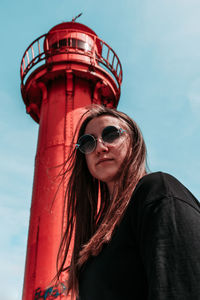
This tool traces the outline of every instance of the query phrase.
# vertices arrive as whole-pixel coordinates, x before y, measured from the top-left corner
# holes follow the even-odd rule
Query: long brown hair
[[[78,295],[78,279],[81,266],[87,261],[90,256],[96,256],[101,251],[103,244],[107,243],[111,240],[112,234],[116,226],[120,223],[129,202],[134,189],[140,178],[146,174],[146,148],[144,140],[140,130],[135,122],[128,116],[125,113],[98,105],[92,105],[86,112],[81,119],[81,125],[78,134],[78,138],[84,134],[87,124],[93,119],[105,115],[111,116],[121,120],[126,126],[128,135],[130,136],[130,153],[128,153],[119,171],[119,175],[112,200],[110,197],[107,186],[104,182],[99,181],[92,176],[88,170],[84,154],[77,150],[73,149],[69,158],[66,163],[67,169],[64,174],[66,177],[70,171],[70,175],[66,190],[66,205],[67,209],[66,218],[66,229],[63,236],[59,250],[57,263],[58,269],[57,277],[59,278],[62,272],[69,272],[68,288],[68,292],[71,291],[73,295]],[[73,252],[70,265],[66,267],[66,261],[69,250],[71,239],[74,234]]]

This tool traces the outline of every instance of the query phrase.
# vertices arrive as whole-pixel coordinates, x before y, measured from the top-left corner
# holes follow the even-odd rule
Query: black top
[[[179,300],[200,300],[200,207],[199,203],[191,193],[176,179],[170,175],[159,172],[146,175],[141,179],[136,187],[124,216],[120,224],[116,229],[110,242],[104,246],[98,256],[90,258],[85,264],[82,269],[79,280],[80,295],[79,300]]]

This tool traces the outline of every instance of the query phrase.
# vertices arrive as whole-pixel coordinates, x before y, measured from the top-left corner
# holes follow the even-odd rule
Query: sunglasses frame
[[[85,134],[81,136],[78,140],[79,141],[82,137],[87,136],[93,137],[92,138],[94,142],[94,149],[93,147],[92,151],[86,152],[82,151],[80,147],[81,145],[77,142],[76,146],[75,144],[75,149],[78,149],[81,153],[86,154],[92,153],[96,148],[97,144],[97,140],[99,140],[99,138],[95,138],[93,135],[89,134]],[[108,126],[106,126],[102,131],[101,135],[101,139],[103,143],[112,144],[112,142],[104,141],[103,137],[102,136],[103,132],[106,128],[111,127],[116,129],[116,133],[117,131],[119,135],[116,139],[113,140],[119,139],[118,138],[125,132],[127,131],[121,128],[117,128],[116,126],[110,125]]]

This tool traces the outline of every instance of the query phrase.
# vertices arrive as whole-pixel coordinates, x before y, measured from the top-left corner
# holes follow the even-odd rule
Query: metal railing
[[[119,89],[122,81],[122,67],[120,61],[118,57],[112,48],[102,40],[96,36],[91,34],[80,31],[70,30],[62,30],[57,32],[57,38],[55,43],[51,47],[49,41],[55,33],[45,34],[34,40],[26,50],[22,58],[21,62],[20,73],[22,85],[23,84],[28,73],[31,73],[40,66],[45,66],[49,58],[59,54],[71,53],[76,54],[87,56],[91,59],[91,64],[94,66],[100,66],[112,76],[117,83]],[[66,38],[61,38],[61,33],[65,33]],[[84,49],[84,43],[88,45]],[[92,39],[92,45],[90,44]]]

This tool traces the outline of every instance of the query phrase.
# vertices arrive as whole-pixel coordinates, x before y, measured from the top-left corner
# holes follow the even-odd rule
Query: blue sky
[[[20,63],[24,51],[34,39],[45,33],[55,25],[65,21],[69,21],[82,11],[83,15],[78,21],[90,27],[106,42],[115,50],[121,61],[123,69],[123,78],[121,98],[118,108],[127,113],[137,121],[143,133],[147,145],[149,166],[151,171],[161,170],[172,174],[185,184],[193,193],[200,200],[200,161],[199,157],[200,149],[200,6],[199,0],[139,0],[107,1],[77,0],[73,2],[65,0],[56,1],[48,0],[25,0],[13,1],[1,0],[0,25],[1,48],[0,63],[1,67],[0,76],[0,134],[1,138],[0,157],[0,265],[1,299],[8,300],[16,300],[21,299],[28,227],[34,167],[34,159],[37,141],[38,125],[26,114],[20,91],[20,79],[19,75]]]

